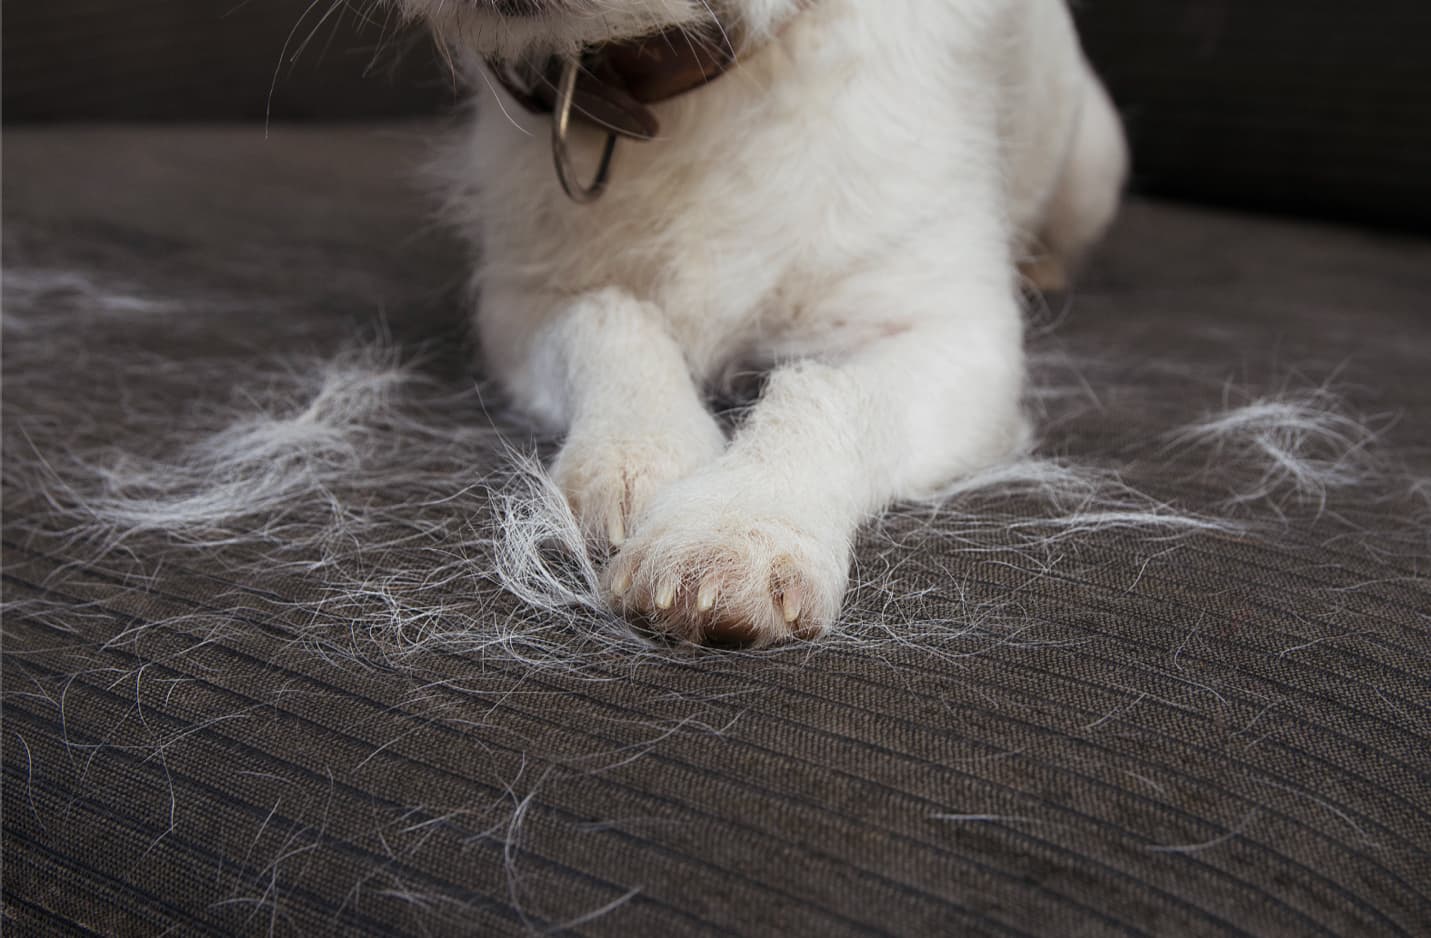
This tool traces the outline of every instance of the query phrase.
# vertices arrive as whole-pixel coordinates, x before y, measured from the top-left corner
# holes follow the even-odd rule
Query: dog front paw
[[[837,617],[848,582],[849,542],[843,535],[815,533],[792,520],[741,508],[742,499],[706,490],[703,486],[682,484],[667,490],[644,518],[642,526],[606,569],[605,584],[613,606],[629,617],[680,639],[718,645],[765,646],[793,638],[812,639],[822,634]]]
[[[550,470],[554,481],[561,490],[589,542],[599,548],[619,548],[626,542],[635,522],[651,499],[666,487],[716,459],[724,445],[724,436],[712,420],[707,425],[685,427],[679,432],[646,436],[574,436],[563,446]]]

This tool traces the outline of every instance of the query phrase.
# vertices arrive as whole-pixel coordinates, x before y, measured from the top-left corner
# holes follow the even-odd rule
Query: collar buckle
[[[553,111],[552,134],[552,150],[557,177],[566,195],[578,204],[589,204],[596,201],[606,191],[619,134],[608,131],[595,177],[588,186],[576,180],[570,156],[568,141],[580,63],[575,60],[564,62],[557,86],[557,93]]]

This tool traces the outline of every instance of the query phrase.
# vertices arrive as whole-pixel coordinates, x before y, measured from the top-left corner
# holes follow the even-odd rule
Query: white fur
[[[920,497],[1022,451],[1029,437],[1019,403],[1024,381],[1018,263],[1037,259],[1040,278],[1053,281],[1103,231],[1115,209],[1126,161],[1119,122],[1082,56],[1067,8],[1055,0],[736,0],[721,4],[667,0],[547,3],[544,15],[504,18],[471,1],[407,0],[407,11],[430,16],[445,42],[467,54],[509,56],[557,52],[672,25],[695,28],[713,17],[754,49],[733,74],[659,107],[661,139],[621,147],[611,192],[593,207],[567,202],[551,172],[548,119],[526,113],[487,77],[471,136],[446,164],[454,216],[479,249],[477,321],[487,367],[518,405],[567,438],[554,470],[586,533],[616,553],[604,577],[617,606],[676,635],[760,643],[824,631],[840,610],[857,526],[894,500]],[[704,392],[736,368],[773,368],[764,395],[728,445],[702,402]],[[579,166],[594,166],[603,135],[582,128],[574,148]]]

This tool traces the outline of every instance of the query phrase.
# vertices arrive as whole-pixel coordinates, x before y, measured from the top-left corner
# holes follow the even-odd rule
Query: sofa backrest
[[[1431,3],[1426,0],[1083,0],[1077,4],[1089,53],[1112,89],[1134,138],[1137,184],[1145,191],[1292,213],[1378,222],[1431,230]]]
[[[1144,191],[1202,201],[1431,229],[1431,1],[1414,0],[1080,0],[1075,5],[1089,51],[1126,115],[1134,143],[1136,184]],[[7,122],[79,120],[334,120],[430,113],[454,106],[457,96],[447,67],[419,31],[403,30],[381,12],[360,16],[372,4],[338,0],[6,0],[4,11],[4,116]]]
[[[451,78],[444,79],[430,43],[418,29],[401,29],[393,17],[357,12],[374,4],[352,0],[4,0],[3,57],[3,113],[6,123],[52,121],[165,121],[346,120],[429,113],[454,100]]]

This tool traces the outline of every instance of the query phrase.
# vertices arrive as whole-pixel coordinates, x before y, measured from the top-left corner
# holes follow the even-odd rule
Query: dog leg
[[[972,277],[962,285],[928,282],[930,272],[951,267],[947,255],[909,258],[909,273],[883,267],[833,303],[840,310],[904,304],[909,315],[891,323],[885,338],[836,360],[803,360],[775,369],[761,399],[723,457],[655,495],[637,530],[607,570],[606,583],[615,604],[628,614],[682,638],[725,644],[768,644],[793,636],[814,637],[837,617],[846,587],[853,535],[863,520],[896,499],[926,496],[952,478],[997,461],[1025,444],[1028,431],[1018,403],[1022,384],[1021,322],[1008,258],[983,268],[982,281]],[[919,298],[889,297],[892,288]]]
[[[1040,239],[1043,253],[1028,265],[1024,273],[1038,289],[1051,292],[1068,289],[1073,274],[1089,249],[1102,238],[1116,214],[1128,172],[1129,156],[1125,135],[1115,107],[1097,78],[1089,72],[1086,76],[1079,122],[1053,198],[1049,204]]]
[[[608,289],[570,300],[528,332],[529,316],[516,316],[481,323],[488,360],[516,399],[527,402],[544,422],[566,429],[566,437],[551,472],[590,541],[598,549],[621,546],[648,500],[668,484],[716,458],[725,446],[724,434],[702,400],[681,351],[665,327],[659,309],[620,290]]]

